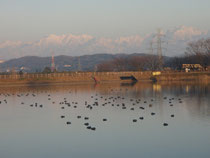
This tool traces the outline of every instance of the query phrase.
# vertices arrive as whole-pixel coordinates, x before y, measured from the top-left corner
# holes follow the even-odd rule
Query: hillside
[[[93,71],[96,65],[113,59],[119,57],[123,57],[125,58],[133,56],[143,56],[146,54],[119,54],[115,55],[111,54],[96,54],[92,55],[88,55],[80,56],[75,57],[62,55],[54,57],[55,61],[56,69],[59,71],[80,71],[78,70],[85,71]],[[22,68],[24,68],[24,71],[29,72],[42,72],[45,67],[50,67],[51,65],[51,57],[44,57],[30,56],[27,56],[23,57],[9,60],[4,62],[5,63],[0,63],[0,68],[1,72],[5,72],[5,71],[14,69],[18,71]]]

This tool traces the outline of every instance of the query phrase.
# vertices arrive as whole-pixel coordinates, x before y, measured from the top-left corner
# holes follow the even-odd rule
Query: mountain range
[[[58,35],[52,34],[39,40],[30,42],[16,41],[6,41],[0,42],[0,59],[4,60],[8,60],[14,58],[18,58],[26,56],[36,56],[45,57],[54,55],[55,56],[63,55],[70,56],[76,56],[96,54],[122,54],[145,53],[152,53],[156,54],[157,50],[156,51],[157,46],[155,37],[157,33],[151,33],[143,37],[139,35],[130,36],[124,37],[120,37],[115,39],[111,38],[105,38],[103,37],[97,38],[90,35],[76,35],[70,34]],[[163,55],[170,56],[176,56],[180,55],[184,53],[188,43],[200,39],[210,37],[210,31],[204,31],[191,27],[183,26],[182,26],[165,31],[166,32],[162,31],[161,34],[163,51]],[[153,43],[151,48],[151,42]]]
[[[108,61],[110,61],[116,58],[129,58],[133,56],[144,56],[147,54],[95,54],[93,55],[88,55],[78,56],[76,57],[63,55],[57,56],[54,57],[54,61],[56,69],[59,71],[92,71],[96,70],[96,66],[101,63]],[[23,71],[30,72],[41,72],[43,71],[45,67],[51,67],[52,59],[52,57],[44,57],[30,56],[27,56],[23,57],[9,60],[2,63],[0,63],[0,71],[3,72],[10,71],[13,69],[17,70],[15,71],[19,71],[22,69]]]

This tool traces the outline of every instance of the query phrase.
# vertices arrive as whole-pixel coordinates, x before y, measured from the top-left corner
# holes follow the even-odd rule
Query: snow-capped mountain
[[[135,53],[151,53],[150,44],[153,40],[153,53],[156,54],[156,43],[155,38],[156,32],[155,32],[142,37],[138,35],[125,37],[120,37],[115,39],[107,38],[97,38],[90,35],[71,35],[73,34],[65,35],[56,35],[52,34],[37,41],[32,42],[12,41],[7,41],[0,43],[0,59],[8,59],[20,57],[33,55],[38,56],[51,56],[52,54],[57,55],[64,55],[77,56],[87,54],[91,54],[106,53],[113,54],[124,53],[128,54]],[[184,53],[188,43],[202,38],[206,38],[210,37],[210,32],[201,30],[191,27],[182,26],[173,29],[162,32],[162,40],[163,54],[168,56],[172,56],[179,55]]]

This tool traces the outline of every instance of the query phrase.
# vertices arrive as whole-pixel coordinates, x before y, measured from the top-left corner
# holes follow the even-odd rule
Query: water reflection
[[[135,81],[131,82],[125,82],[121,83],[121,86],[133,86],[137,84],[137,82]]]
[[[159,83],[153,84],[145,82],[146,83],[126,84],[117,83],[109,84],[60,85],[46,86],[21,86],[1,87],[0,92],[0,156],[5,158],[20,157],[41,157],[59,157],[63,158],[70,157],[148,157],[190,157],[206,157],[210,156],[209,148],[210,140],[208,139],[210,130],[210,98],[209,94],[210,84],[180,83]]]

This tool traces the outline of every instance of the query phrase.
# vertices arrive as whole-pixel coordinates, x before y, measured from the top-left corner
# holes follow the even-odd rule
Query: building
[[[182,64],[182,69],[186,71],[186,72],[193,71],[199,71],[203,70],[203,67],[199,64]]]
[[[209,71],[210,71],[210,66],[207,66],[206,70]]]

